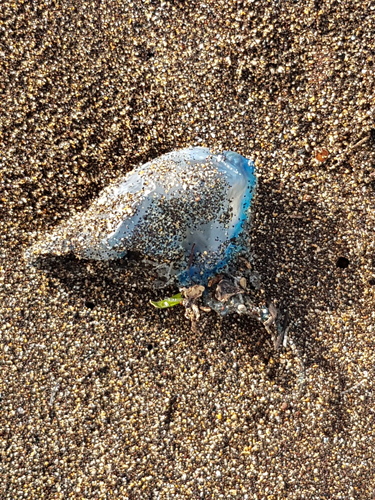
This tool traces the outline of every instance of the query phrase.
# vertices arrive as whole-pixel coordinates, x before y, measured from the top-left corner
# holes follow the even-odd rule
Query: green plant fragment
[[[181,303],[184,299],[181,294],[182,293],[177,293],[179,294],[176,294],[171,297],[158,301],[154,301],[150,300],[150,303],[155,307],[161,309],[172,307],[173,307]]]

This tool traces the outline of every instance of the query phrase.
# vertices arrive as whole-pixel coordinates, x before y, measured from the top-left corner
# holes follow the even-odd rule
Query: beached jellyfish
[[[79,259],[108,260],[121,259],[129,254],[125,264],[132,267],[132,259],[137,253],[137,264],[150,275],[152,286],[158,287],[176,283],[180,292],[162,301],[150,301],[155,307],[162,308],[182,304],[194,330],[202,311],[213,310],[222,315],[237,313],[255,317],[271,335],[276,349],[280,348],[287,331],[285,319],[272,303],[258,306],[253,303],[250,283],[258,290],[256,275],[250,273],[248,242],[252,203],[256,186],[255,168],[251,160],[231,151],[216,154],[204,147],[194,147],[168,153],[135,169],[106,188],[85,212],[77,214],[61,224],[26,252],[27,259],[35,264],[46,257],[73,255]],[[247,272],[238,263],[237,256],[245,261]]]
[[[31,259],[49,254],[56,255],[74,254],[77,258],[103,260],[123,258],[127,252],[136,252],[152,263],[157,273],[166,275],[168,283],[175,279],[180,286],[206,285],[209,279],[223,269],[246,244],[245,229],[248,225],[256,182],[254,163],[239,154],[229,151],[214,155],[208,148],[194,147],[168,153],[135,169],[105,189],[85,212],[76,215],[60,225],[50,234],[29,250],[28,255]]]

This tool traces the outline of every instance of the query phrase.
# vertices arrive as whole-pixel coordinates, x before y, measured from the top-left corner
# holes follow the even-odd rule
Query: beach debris
[[[236,283],[232,282],[227,279],[223,279],[217,284],[215,294],[216,299],[220,302],[226,302],[235,295],[240,294],[244,292],[243,288],[239,287]]]
[[[150,300],[150,302],[155,308],[162,309],[173,307],[182,303],[184,300],[181,293],[177,293],[171,297],[163,299],[159,301],[154,301]]]
[[[316,152],[315,157],[319,162],[325,162],[329,156],[329,152],[327,149],[323,149],[321,150]]]
[[[274,345],[274,349],[277,351],[283,347],[287,347],[289,340],[290,319],[289,315],[289,311],[276,306],[273,302],[268,302],[268,305],[263,307],[261,310],[261,320],[266,330],[270,335]]]
[[[183,302],[185,309],[185,317],[191,321],[192,332],[197,332],[197,324],[200,318],[200,309],[198,305],[198,301],[202,296],[205,290],[205,287],[201,285],[194,285],[187,288],[182,288],[181,291],[185,298]]]

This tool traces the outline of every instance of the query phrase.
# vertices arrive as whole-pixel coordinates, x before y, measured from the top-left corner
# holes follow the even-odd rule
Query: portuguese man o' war
[[[151,303],[157,307],[168,307],[172,304],[182,303],[193,329],[200,316],[200,310],[214,310],[222,315],[233,313],[244,314],[257,318],[271,335],[277,350],[285,338],[286,326],[281,323],[279,312],[272,303],[262,307],[255,306],[243,275],[238,275],[237,257],[250,257],[248,242],[253,200],[257,183],[253,161],[231,151],[216,154],[204,147],[192,147],[165,154],[135,169],[103,190],[98,197],[85,212],[74,215],[26,252],[27,259],[35,264],[45,257],[73,255],[79,259],[107,261],[122,258],[129,254],[128,266],[132,265],[132,254],[138,255],[145,269],[149,270],[154,288],[174,283],[179,285],[180,293],[167,300]]]
[[[154,265],[155,269],[168,274],[168,284],[175,279],[180,286],[207,285],[208,280],[224,269],[247,242],[244,234],[250,218],[251,206],[256,186],[255,168],[253,162],[232,151],[215,154],[205,147],[192,147],[165,154],[133,170],[102,191],[86,212],[74,216],[29,250],[28,255],[31,259],[45,255],[65,255],[71,253],[83,259],[108,260],[122,258],[129,252],[137,252]]]

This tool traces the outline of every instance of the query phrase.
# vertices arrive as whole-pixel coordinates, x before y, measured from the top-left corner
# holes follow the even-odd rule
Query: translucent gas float
[[[215,154],[207,148],[192,147],[165,154],[135,169],[103,190],[87,211],[77,214],[59,226],[28,251],[28,258],[31,259],[45,255],[65,255],[71,253],[82,259],[108,260],[122,258],[129,252],[137,252],[154,265],[156,272],[167,274],[168,283],[175,281],[181,286],[206,285],[209,279],[224,269],[227,265],[247,243],[244,229],[248,226],[256,184],[255,168],[253,162],[232,151]]]

